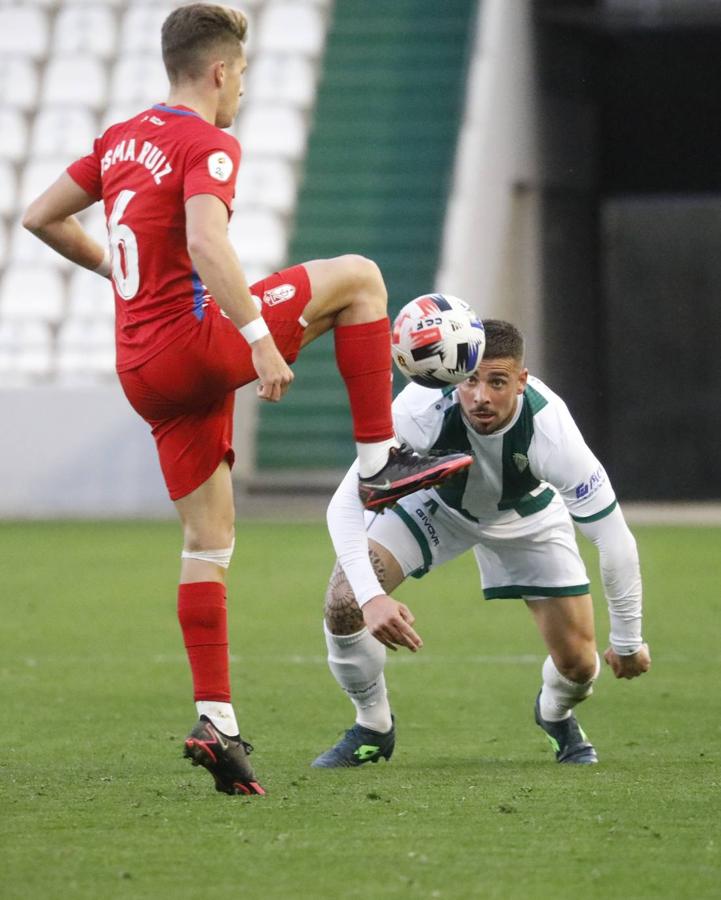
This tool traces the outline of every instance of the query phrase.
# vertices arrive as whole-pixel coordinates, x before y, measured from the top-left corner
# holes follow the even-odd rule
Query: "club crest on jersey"
[[[522,473],[527,469],[529,465],[529,461],[526,455],[522,453],[518,452],[513,452],[512,457],[518,471]]]
[[[233,163],[229,156],[223,152],[215,152],[208,157],[208,169],[211,177],[219,181],[227,181],[230,177],[233,171]]]
[[[295,296],[296,292],[295,286],[291,284],[283,284],[265,291],[263,297],[263,302],[270,306],[276,305],[291,299]]]

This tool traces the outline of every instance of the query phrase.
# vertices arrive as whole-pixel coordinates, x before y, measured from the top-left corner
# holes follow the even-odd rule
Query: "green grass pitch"
[[[465,558],[396,592],[414,611],[426,646],[415,658],[403,650],[392,656],[386,671],[400,736],[392,763],[339,771],[311,770],[308,763],[353,722],[351,708],[327,672],[321,627],[322,600],[332,552],[323,525],[239,525],[230,585],[234,696],[245,736],[255,744],[255,768],[269,791],[267,798],[232,798],[214,793],[210,777],[181,758],[181,741],[194,720],[189,677],[174,612],[180,529],[173,523],[4,524],[0,526],[0,683],[3,689],[0,740],[0,895],[4,898],[252,898],[555,898],[708,898],[721,896],[721,729],[719,625],[721,621],[721,529],[636,527],[645,578],[646,632],[654,656],[653,672],[636,682],[616,682],[607,669],[579,718],[600,752],[600,766],[580,769],[558,766],[531,715],[544,653],[522,602],[481,600],[473,558]],[[608,631],[604,604],[594,578],[601,649]],[[597,573],[595,550],[583,545],[590,572]]]

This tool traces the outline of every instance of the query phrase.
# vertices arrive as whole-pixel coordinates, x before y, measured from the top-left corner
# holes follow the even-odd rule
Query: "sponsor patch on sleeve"
[[[591,496],[606,482],[606,474],[603,467],[599,467],[590,477],[589,479],[576,487],[575,493],[577,499],[583,499]]]
[[[208,166],[209,174],[216,180],[223,182],[228,181],[233,171],[233,163],[229,155],[221,151],[210,154],[208,158]]]

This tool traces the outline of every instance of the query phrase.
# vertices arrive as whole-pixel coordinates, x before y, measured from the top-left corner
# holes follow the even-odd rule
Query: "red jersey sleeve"
[[[184,202],[194,195],[209,194],[216,196],[226,205],[230,214],[235,191],[235,185],[240,159],[240,146],[234,138],[221,134],[210,136],[200,149],[194,149],[187,158],[184,176]]]
[[[102,186],[100,161],[98,153],[98,140],[95,140],[92,153],[74,162],[67,168],[67,172],[80,187],[99,201],[102,197]]]

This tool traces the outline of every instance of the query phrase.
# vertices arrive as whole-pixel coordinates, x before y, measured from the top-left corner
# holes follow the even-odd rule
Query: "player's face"
[[[516,410],[518,396],[523,393],[529,372],[517,361],[511,358],[500,358],[482,362],[475,374],[457,386],[459,400],[465,417],[474,430],[481,434],[490,434],[501,429],[510,422]]]
[[[244,53],[242,52],[232,61],[225,63],[225,78],[220,93],[219,101],[215,124],[220,128],[228,128],[233,122],[238,111],[240,100],[244,91],[244,75],[247,63]]]

